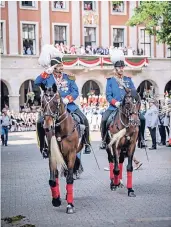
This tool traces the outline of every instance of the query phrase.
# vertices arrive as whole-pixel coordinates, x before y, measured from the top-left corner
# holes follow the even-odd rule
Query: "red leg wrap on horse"
[[[120,171],[119,176],[120,180],[122,180],[123,168],[123,163],[119,163],[119,167]]]
[[[127,188],[132,188],[132,172],[127,172]]]
[[[73,203],[73,184],[68,184],[66,185],[67,195],[67,202],[69,203]]]
[[[51,187],[52,197],[54,198],[58,198],[56,197],[60,196],[59,185],[59,180],[60,179],[56,178],[56,186],[55,187]]]
[[[109,163],[110,174],[110,178],[111,180],[114,179],[113,168],[114,170],[114,164],[113,163]]]
[[[114,185],[118,185],[119,183],[119,175],[114,175]]]

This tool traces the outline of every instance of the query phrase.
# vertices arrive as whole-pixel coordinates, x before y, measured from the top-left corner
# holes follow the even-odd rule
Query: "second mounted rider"
[[[106,94],[106,98],[109,104],[109,105],[108,109],[104,112],[102,119],[101,126],[101,134],[102,140],[101,149],[105,149],[106,147],[106,143],[105,139],[107,130],[106,125],[108,119],[111,114],[112,113],[118,109],[126,93],[126,89],[127,91],[130,89],[135,89],[135,87],[133,83],[131,78],[125,75],[124,74],[124,69],[125,65],[124,60],[124,55],[122,50],[116,49],[111,54],[111,61],[114,65],[114,69],[112,73],[108,76],[107,75]]]

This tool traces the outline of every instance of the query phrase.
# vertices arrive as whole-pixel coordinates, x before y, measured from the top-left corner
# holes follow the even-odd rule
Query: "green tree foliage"
[[[140,25],[144,25],[146,29],[146,31],[148,31],[150,35],[155,35],[157,40],[157,42],[165,43],[171,47],[171,2],[167,1],[142,1],[139,7],[135,8],[134,13],[134,14],[128,22],[127,25],[132,26]]]

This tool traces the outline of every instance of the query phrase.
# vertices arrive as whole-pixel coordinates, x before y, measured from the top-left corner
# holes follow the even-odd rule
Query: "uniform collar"
[[[63,76],[63,72],[62,74],[58,74],[57,77],[53,74],[54,78],[57,79],[61,79]]]

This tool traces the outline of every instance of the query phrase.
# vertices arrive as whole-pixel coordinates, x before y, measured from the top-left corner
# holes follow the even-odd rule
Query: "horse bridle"
[[[132,126],[136,127],[140,125],[140,121],[139,119],[137,120],[132,119],[131,115],[132,116],[134,114],[138,114],[140,113],[136,111],[138,110],[135,111],[137,103],[139,102],[137,100],[136,103],[133,103],[132,108],[127,110],[126,108],[126,113],[122,111],[122,105],[119,109],[119,117],[120,121],[125,128],[130,128],[128,127]],[[128,124],[125,124],[122,119],[121,114],[122,113],[127,119],[128,117]]]
[[[59,111],[55,112],[57,113],[53,113],[49,104],[54,99],[58,93],[55,93],[51,99],[50,99],[50,95],[44,94],[42,98],[43,99],[44,97],[45,103],[46,101],[44,108],[43,108],[42,107],[42,102],[41,104],[41,108],[44,110],[41,111],[45,114],[43,115],[45,116],[49,116],[48,115],[46,112],[44,113],[44,111],[46,107],[49,109],[51,116],[54,120],[54,122],[56,122],[56,120],[60,122],[54,124],[56,125],[54,126],[60,126],[62,122],[63,123],[68,117],[68,113],[65,109],[65,112],[63,114],[59,115]],[[59,110],[60,104],[61,106],[61,101],[59,97],[57,100],[57,109]],[[66,116],[60,121],[59,120],[64,116]],[[48,96],[48,98],[49,100],[47,100],[46,96]]]

